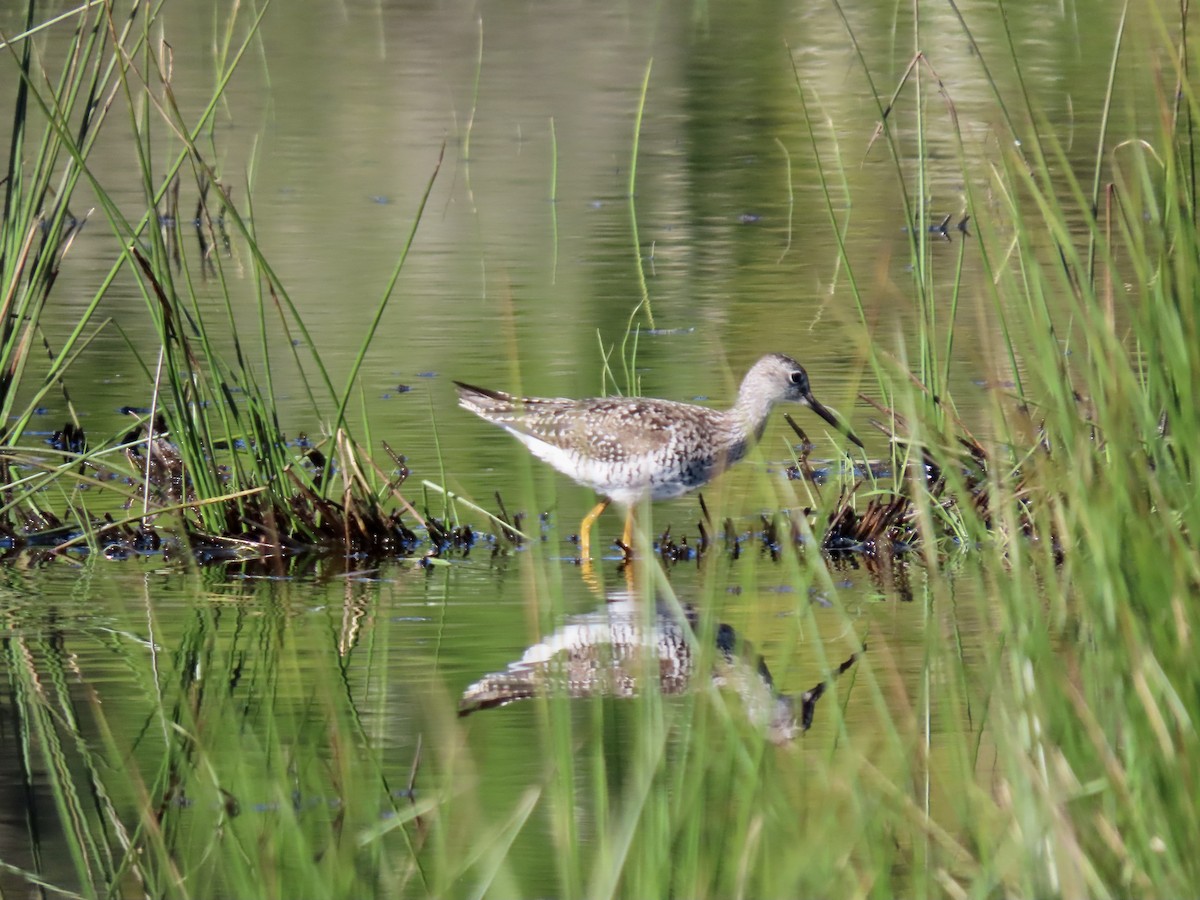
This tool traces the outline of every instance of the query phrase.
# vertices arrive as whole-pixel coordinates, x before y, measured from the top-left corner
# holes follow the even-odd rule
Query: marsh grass
[[[398,761],[386,749],[393,625],[350,590],[306,647],[293,609],[311,601],[300,589],[249,587],[228,605],[197,597],[178,632],[166,634],[148,600],[144,639],[109,633],[109,645],[137,686],[134,698],[110,698],[55,637],[14,633],[2,644],[24,785],[45,784],[61,835],[54,843],[31,827],[28,861],[4,863],[26,883],[85,896],[517,896],[532,893],[514,847],[534,845],[559,897],[1185,896],[1198,884],[1196,598],[1199,586],[1195,374],[1200,368],[1196,299],[1200,260],[1192,150],[1198,108],[1180,23],[1156,22],[1178,86],[1162,93],[1158,136],[1096,149],[1096,169],[1079,174],[1026,95],[1008,96],[995,72],[1020,60],[990,58],[964,24],[1011,137],[985,172],[961,161],[971,209],[982,190],[1004,200],[1002,218],[976,218],[947,285],[934,278],[923,136],[934,126],[958,136],[951,85],[927,86],[934,70],[920,55],[894,88],[872,87],[909,220],[913,291],[922,324],[913,347],[874,349],[870,359],[894,441],[893,486],[851,476],[818,497],[822,515],[857,509],[884,528],[897,497],[905,503],[905,541],[920,548],[900,577],[922,624],[917,678],[904,671],[906,647],[839,600],[835,569],[816,553],[781,552],[773,565],[798,597],[790,615],[774,623],[778,679],[829,682],[814,731],[790,747],[776,748],[716,686],[669,698],[649,688],[629,702],[543,696],[529,701],[534,778],[497,799],[482,789],[482,726],[454,718],[455,698],[435,685],[416,714],[421,736]],[[7,483],[6,511],[44,512],[29,486],[54,487],[80,530],[91,526],[73,488],[79,464],[116,466],[129,449],[154,446],[158,412],[180,458],[184,494],[164,500],[196,534],[248,530],[266,548],[379,525],[361,512],[403,498],[348,429],[354,382],[336,391],[315,353],[307,392],[336,411],[321,466],[282,440],[269,379],[272,331],[305,329],[199,144],[208,118],[185,125],[167,97],[157,118],[131,116],[169,83],[169,68],[138,27],[80,12],[73,80],[52,89],[33,78],[28,39],[7,47],[22,76],[15,144],[30,140],[34,108],[47,120],[32,169],[10,162],[3,236],[5,459],[32,466],[21,438],[32,400],[62,386],[72,358],[85,351],[102,290],[45,371],[30,368],[38,315],[72,235],[66,206],[100,117],[66,128],[79,90],[108,115],[123,92],[142,151],[146,216],[128,223],[96,184],[103,214],[124,248],[106,284],[123,268],[136,276],[162,334],[163,361],[145,359],[151,428],[130,442],[115,434]],[[256,347],[236,343],[231,363],[218,348],[233,320],[229,301],[215,319],[196,302],[192,271],[157,224],[181,169],[203,184],[202,222],[224,221],[249,252],[264,301]],[[953,407],[951,353],[964,304],[985,311],[1017,388],[995,396],[990,420],[965,431]],[[520,568],[529,617],[547,634],[566,614],[562,581],[574,571],[530,553]],[[808,122],[827,198],[846,188],[839,145],[825,141],[800,82],[796,112]],[[706,667],[725,606],[722,578],[703,579],[694,642]],[[682,606],[662,566],[635,566],[626,592]],[[180,149],[174,165],[156,174],[146,122],[164,123]],[[754,597],[765,565],[734,565],[717,554],[707,564]],[[131,465],[122,500],[147,502],[157,487]],[[962,276],[964,253],[977,253],[990,277],[972,294]],[[121,34],[143,80],[103,51],[108,34]],[[986,624],[983,648],[969,650],[962,635],[969,618]],[[470,506],[436,488],[448,521]],[[838,265],[858,297],[853,261],[844,252]],[[225,58],[233,65],[251,42],[251,26]],[[862,653],[854,668],[833,678],[847,653]],[[130,703],[142,717],[139,731],[124,728]],[[204,270],[223,284],[219,251]]]
[[[957,528],[982,554],[976,575],[1002,636],[989,650],[987,665],[995,679],[988,712],[997,755],[983,795],[959,798],[963,808],[980,804],[983,815],[963,832],[974,859],[968,870],[928,869],[926,890],[966,889],[1030,895],[1171,896],[1195,881],[1195,866],[1181,850],[1196,840],[1194,776],[1196,674],[1190,662],[1200,559],[1195,542],[1195,408],[1186,400],[1200,365],[1196,315],[1197,247],[1195,180],[1190,176],[1196,97],[1186,76],[1191,52],[1182,23],[1156,22],[1162,50],[1174,61],[1176,91],[1162,93],[1157,140],[1122,141],[1109,153],[1106,109],[1094,171],[1078,173],[1040,112],[1007,99],[980,57],[1011,133],[993,173],[964,172],[969,197],[987,190],[1005,201],[1003,219],[976,222],[975,246],[995,288],[977,301],[992,310],[1000,359],[1009,359],[1017,395],[997,398],[990,428],[996,438],[980,444],[991,472],[985,503],[956,505]],[[910,444],[938,461],[953,494],[965,496],[967,474],[945,428],[952,405],[940,348],[953,338],[955,312],[963,301],[959,266],[949,286],[929,281],[928,249],[915,228],[910,246],[922,322],[915,370],[920,390],[902,391],[883,375],[882,394],[905,398]],[[918,81],[887,99],[884,134],[900,168],[896,97],[907,99],[919,133],[930,126]],[[939,83],[940,130],[954,129],[953,88]],[[945,511],[932,495],[921,520],[930,523]],[[931,657],[931,664],[962,666],[948,650]],[[1123,48],[1124,20],[1114,39],[1112,71]],[[976,770],[970,744],[960,748],[966,773]],[[919,202],[908,209],[908,221],[928,221]],[[939,308],[950,309],[949,324],[934,318]],[[908,79],[926,62],[915,57]]]
[[[29,32],[11,37],[5,47],[19,75],[6,183],[3,241],[0,413],[4,414],[3,458],[9,472],[29,473],[7,479],[5,535],[13,542],[85,543],[95,552],[112,537],[113,527],[96,516],[107,509],[129,509],[147,528],[168,524],[168,533],[208,545],[225,538],[237,542],[237,553],[273,555],[340,544],[345,552],[397,552],[415,544],[411,530],[394,511],[418,526],[423,520],[399,493],[399,479],[381,472],[363,451],[348,417],[358,391],[357,375],[407,257],[441,160],[433,161],[429,182],[344,388],[335,389],[311,334],[256,243],[252,215],[232,202],[230,186],[209,161],[215,153],[213,118],[225,87],[254,43],[265,7],[241,9],[230,17],[216,47],[217,83],[207,105],[189,122],[175,101],[171,45],[153,39],[161,5],[132,4],[124,22],[112,7],[90,4],[79,9],[59,82],[43,82],[35,57],[35,4],[29,4]],[[104,295],[120,273],[135,280],[160,338],[155,358],[131,345],[146,376],[144,449],[121,434],[89,437],[91,448],[63,447],[58,466],[21,441],[34,411],[52,389],[68,394],[70,367],[106,322],[92,324]],[[86,177],[121,251],[62,348],[48,346],[38,319],[80,224],[69,212],[74,187]],[[99,133],[124,106],[147,211],[131,221],[87,168],[87,156]],[[283,333],[314,420],[326,422],[326,437],[314,445],[290,442],[277,421],[272,363]],[[239,329],[234,310],[242,301],[225,273],[235,244],[252,273],[258,304],[257,334]],[[179,210],[182,183],[194,183],[198,200],[191,220]],[[35,498],[50,488],[67,512],[50,515]],[[49,353],[49,366],[32,364],[33,349],[42,344]],[[76,478],[81,473],[95,490],[84,505]],[[180,251],[193,231],[201,256]],[[155,163],[166,152],[170,161],[160,169]]]

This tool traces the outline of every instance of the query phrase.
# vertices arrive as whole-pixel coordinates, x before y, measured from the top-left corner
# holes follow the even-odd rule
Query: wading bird
[[[782,354],[768,354],[759,359],[744,377],[735,403],[728,411],[668,400],[636,397],[613,397],[576,400],[561,398],[524,398],[455,381],[461,406],[508,431],[529,448],[533,454],[576,481],[594,489],[603,498],[580,523],[580,548],[582,560],[590,559],[590,528],[612,500],[627,509],[623,545],[632,546],[632,507],[643,499],[672,499],[704,485],[744,457],[761,436],[774,405],[787,401],[805,405],[861,448],[863,443],[812,395],[806,371],[795,360]]]

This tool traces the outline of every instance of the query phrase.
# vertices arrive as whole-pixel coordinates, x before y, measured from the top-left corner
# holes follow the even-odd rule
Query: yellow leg
[[[629,553],[632,554],[633,530],[633,508],[632,505],[627,509],[627,512],[623,534],[622,543]]]
[[[604,601],[607,599],[600,580],[592,566],[591,560],[586,558],[581,561],[580,568],[581,575],[585,584],[588,588],[599,600]]]
[[[586,561],[590,559],[590,531],[596,520],[608,506],[610,502],[607,498],[603,498],[582,520],[580,531],[580,544],[581,558]]]

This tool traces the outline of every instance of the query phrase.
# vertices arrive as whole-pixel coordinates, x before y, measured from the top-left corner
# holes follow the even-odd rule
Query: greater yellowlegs
[[[673,498],[704,485],[745,456],[764,431],[769,414],[777,403],[788,401],[804,404],[861,448],[863,443],[813,396],[804,368],[784,354],[769,354],[760,358],[743,378],[734,407],[723,411],[670,400],[635,397],[614,397],[577,400],[561,398],[523,398],[455,381],[461,406],[510,432],[537,456],[577,482],[594,488],[603,498],[582,521],[580,533],[581,558],[590,559],[590,528],[611,500],[627,508],[623,544],[628,548],[632,541],[632,506],[646,497],[656,500]]]

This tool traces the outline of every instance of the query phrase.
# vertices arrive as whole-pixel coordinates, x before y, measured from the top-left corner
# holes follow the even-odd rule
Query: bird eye
[[[805,384],[805,373],[801,371],[791,372],[790,379],[791,384],[800,385]]]

